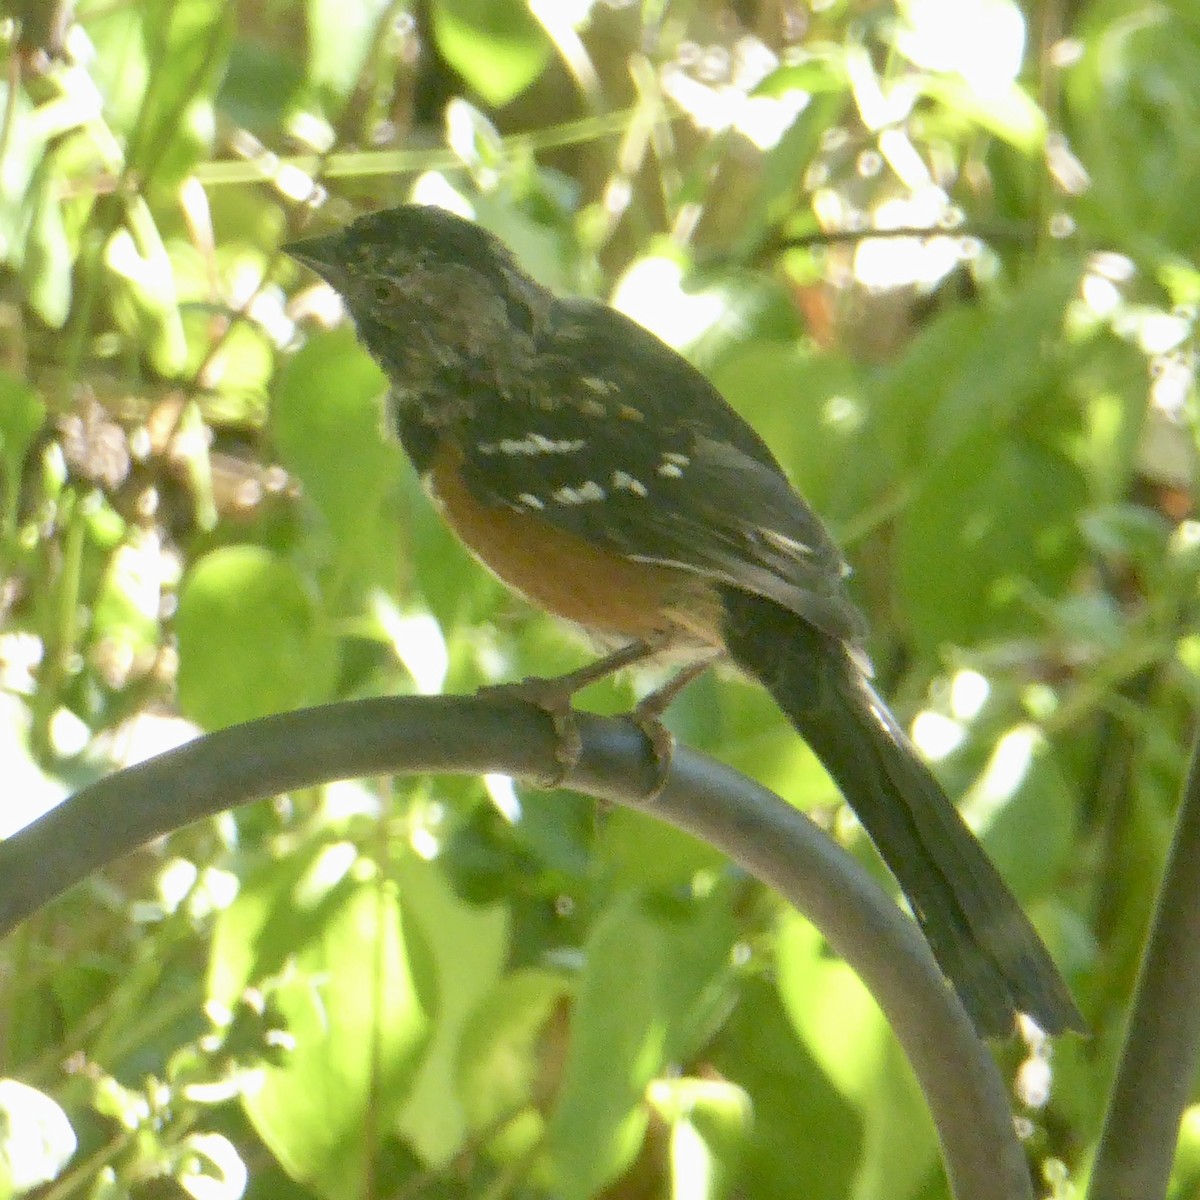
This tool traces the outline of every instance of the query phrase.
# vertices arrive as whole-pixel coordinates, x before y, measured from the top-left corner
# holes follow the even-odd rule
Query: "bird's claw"
[[[485,699],[509,699],[534,705],[548,716],[553,723],[555,739],[555,767],[549,774],[538,779],[538,785],[550,789],[560,787],[582,758],[583,744],[576,713],[571,704],[573,689],[563,687],[561,679],[536,677],[531,677],[517,682],[483,687],[476,694]]]
[[[644,793],[643,799],[648,802],[655,801],[665,788],[671,773],[675,748],[675,737],[662,722],[661,713],[656,704],[651,703],[638,706],[629,717],[648,742],[654,763],[655,780],[651,788]]]

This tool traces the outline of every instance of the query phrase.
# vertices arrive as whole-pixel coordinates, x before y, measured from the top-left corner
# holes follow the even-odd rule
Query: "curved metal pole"
[[[647,800],[659,772],[644,735],[628,721],[579,716],[583,755],[562,782],[576,790],[649,813],[710,842],[780,893],[815,924],[873,992],[907,1055],[931,1109],[954,1195],[972,1200],[1033,1200],[1029,1177],[1000,1074],[916,928],[861,866],[803,815],[749,779],[698,754],[679,750],[664,790]],[[239,804],[329,780],[382,773],[501,772],[536,781],[557,773],[554,723],[538,707],[499,695],[485,698],[377,698],[282,714],[217,732],[90,785],[0,846],[0,933],[6,932],[56,894],[152,838]]]
[[[1166,1195],[1183,1112],[1190,1097],[1200,1050],[1200,745],[1194,745],[1188,775],[1150,931],[1088,1193],[1089,1200],[1159,1200]]]

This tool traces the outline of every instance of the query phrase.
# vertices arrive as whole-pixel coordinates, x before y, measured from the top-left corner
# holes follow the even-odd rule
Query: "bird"
[[[340,293],[360,340],[387,377],[389,422],[445,520],[473,554],[511,589],[615,650],[595,667],[570,676],[572,688],[618,666],[662,654],[679,664],[681,683],[721,659],[764,687],[834,779],[901,889],[936,959],[982,1037],[1010,1037],[1024,1013],[1049,1035],[1087,1028],[1054,961],[994,865],[873,685],[864,645],[866,623],[849,595],[847,563],[821,521],[792,485],[765,442],[698,369],[645,328],[602,302],[557,294],[533,280],[502,241],[479,225],[437,206],[409,203],[363,215],[337,230],[283,247]]]

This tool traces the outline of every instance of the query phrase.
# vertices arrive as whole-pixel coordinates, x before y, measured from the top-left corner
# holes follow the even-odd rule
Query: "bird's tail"
[[[834,778],[904,892],[940,966],[954,986],[978,1029],[986,1036],[1010,1036],[1017,1012],[1029,1014],[1047,1034],[1086,1028],[1067,987],[1033,927],[967,825],[843,645],[799,617],[766,599],[731,589],[725,599],[728,615],[726,639],[733,660],[767,689]]]

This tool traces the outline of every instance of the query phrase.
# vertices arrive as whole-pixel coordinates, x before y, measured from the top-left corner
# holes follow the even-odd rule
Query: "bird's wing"
[[[479,405],[487,420],[467,421],[462,469],[467,486],[480,500],[534,513],[562,529],[636,560],[670,565],[771,598],[833,636],[856,642],[862,623],[845,590],[845,562],[815,514],[790,485],[766,446],[696,369],[638,325],[600,305],[564,304],[529,375],[498,404]]]

